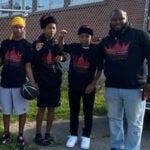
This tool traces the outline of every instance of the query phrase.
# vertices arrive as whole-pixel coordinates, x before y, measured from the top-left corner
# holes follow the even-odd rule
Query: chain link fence
[[[0,0],[0,38],[0,43],[4,39],[9,37],[10,33],[11,33],[10,20],[13,16],[18,15],[26,16],[25,17],[27,21],[26,34],[27,39],[32,42],[38,37],[41,31],[39,24],[39,20],[41,16],[46,13],[53,15],[57,18],[58,22],[58,28],[57,26],[58,34],[60,29],[64,28],[68,30],[68,35],[66,39],[67,42],[77,41],[78,39],[77,35],[77,31],[80,25],[84,24],[88,24],[95,30],[94,36],[99,37],[103,37],[108,34],[109,26],[109,15],[112,10],[116,8],[120,8],[126,10],[128,14],[130,22],[135,26],[139,28],[143,27],[144,18],[145,4],[146,0],[88,0],[33,0]]]
[[[61,29],[67,29],[68,33],[66,40],[67,43],[74,42],[78,41],[77,31],[80,25],[85,24],[89,24],[94,30],[94,36],[102,38],[108,34],[109,28],[109,15],[112,10],[116,8],[119,8],[127,11],[129,17],[129,21],[138,28],[143,28],[145,10],[145,6],[146,0],[81,0],[25,0],[0,0],[0,43],[5,39],[9,37],[11,33],[11,29],[10,22],[11,18],[17,15],[21,15],[25,17],[27,22],[26,31],[26,37],[28,41],[32,42],[37,39],[37,38],[42,32],[39,24],[39,20],[42,15],[47,13],[56,17],[58,21],[57,31],[56,38],[57,38]]]

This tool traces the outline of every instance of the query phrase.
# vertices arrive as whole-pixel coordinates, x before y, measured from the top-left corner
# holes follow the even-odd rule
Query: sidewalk
[[[69,121],[63,120],[61,121],[55,121],[52,130],[52,135],[54,136],[56,143],[53,145],[47,146],[45,147],[41,146],[37,146],[36,144],[34,144],[33,140],[35,133],[35,123],[27,123],[25,133],[26,143],[30,145],[38,150],[66,150],[70,149],[65,147],[65,143],[67,139],[67,135],[69,134]],[[109,140],[109,136],[108,121],[107,117],[94,117],[93,128],[91,138],[91,150],[110,150]],[[149,150],[150,148],[150,121],[148,122],[146,122],[144,126],[144,130],[142,140],[142,146],[141,150]],[[81,133],[82,128],[83,124],[83,120],[81,118],[80,123],[80,128],[79,133]],[[79,142],[78,143],[75,148],[72,149],[74,150],[81,150]],[[44,129],[43,132],[44,134]]]

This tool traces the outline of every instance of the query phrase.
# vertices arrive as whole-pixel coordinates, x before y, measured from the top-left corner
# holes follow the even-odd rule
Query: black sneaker
[[[24,150],[24,147],[25,145],[23,136],[18,136],[17,141],[19,148],[19,150]]]
[[[1,145],[4,144],[8,143],[10,141],[10,137],[9,133],[4,133],[1,139],[0,138],[0,143]]]
[[[49,134],[46,133],[45,135],[45,139],[47,139],[51,141],[52,142],[54,142],[54,138]]]
[[[45,134],[45,138],[43,139],[41,144],[42,146],[46,146],[54,143],[54,138],[49,134]]]
[[[34,137],[34,142],[38,145],[42,145],[42,143],[43,139],[41,134],[36,134],[35,139]]]

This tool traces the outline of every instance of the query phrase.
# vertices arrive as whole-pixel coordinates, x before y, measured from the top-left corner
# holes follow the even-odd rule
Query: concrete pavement
[[[35,123],[27,123],[25,133],[26,143],[30,145],[36,149],[37,150],[66,150],[70,149],[65,147],[65,143],[67,139],[67,135],[69,134],[69,121],[67,120],[58,120],[60,121],[55,121],[52,130],[52,135],[54,136],[56,143],[52,145],[43,147],[44,146],[38,146],[35,144],[34,144],[33,140],[35,133]],[[110,150],[109,138],[109,134],[108,121],[107,117],[94,117],[93,128],[91,138],[91,146],[90,150]],[[149,121],[145,123],[144,128],[142,140],[141,150],[149,150],[150,148],[150,118]],[[75,148],[71,149],[74,150],[81,150],[80,147],[80,138]],[[83,121],[81,118],[80,123],[79,133],[81,133],[83,125]],[[43,128],[43,132],[44,134],[44,130],[45,128]],[[44,122],[44,127],[45,127],[45,123]]]

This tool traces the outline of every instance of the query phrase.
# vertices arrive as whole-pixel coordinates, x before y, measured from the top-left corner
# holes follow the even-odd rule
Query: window
[[[31,12],[33,7],[34,7],[34,9],[38,11],[45,10],[53,9],[58,8],[63,8],[64,6],[64,0],[0,0],[0,9],[7,9],[24,10],[29,10],[29,12]],[[5,11],[0,11],[0,17],[5,17],[9,16],[9,12]],[[24,12],[20,12],[18,11],[19,12],[12,11],[11,15],[19,15],[23,13]],[[36,4],[35,5],[35,6],[32,5]]]
[[[99,2],[103,2],[105,0],[81,0],[83,1],[79,0],[71,0],[70,6],[79,5],[91,3]]]
[[[27,10],[31,10],[32,12],[32,0],[25,0],[25,9]]]
[[[22,9],[22,5],[20,0],[14,0],[13,3],[13,9],[18,9],[18,10]]]
[[[32,0],[13,0],[13,9],[19,9],[17,10],[21,9],[25,10],[23,9],[30,10],[32,9]]]
[[[9,7],[9,0],[0,0],[0,9],[8,9]],[[1,11],[0,14],[1,17],[5,17],[8,16],[8,12],[4,11]]]
[[[37,9],[38,11],[41,10],[53,9],[58,8],[62,8],[64,5],[64,0],[56,0],[58,1],[54,0],[38,0],[38,4]]]
[[[13,9],[24,10],[31,10],[32,12],[32,0],[13,0],[13,5],[12,3],[13,7],[12,5]],[[13,12],[13,15],[20,14],[23,12]]]

